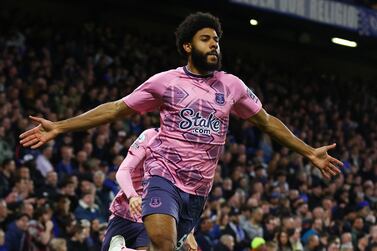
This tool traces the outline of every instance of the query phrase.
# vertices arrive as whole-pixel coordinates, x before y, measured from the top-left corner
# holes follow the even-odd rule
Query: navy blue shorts
[[[125,219],[118,216],[116,216],[110,220],[106,231],[104,240],[102,246],[101,251],[108,251],[110,243],[112,237],[118,235],[122,235],[125,239],[127,247],[135,249],[141,247],[147,247],[149,244],[149,239],[143,224],[141,223],[133,222]]]
[[[185,240],[187,236],[198,223],[206,201],[206,197],[194,195],[184,192],[174,185],[168,180],[159,176],[153,176],[146,181],[145,181],[143,186],[144,188],[142,204],[142,213],[143,217],[153,214],[163,214],[170,215],[175,218],[177,225],[177,234],[178,241],[177,246],[180,247]]]

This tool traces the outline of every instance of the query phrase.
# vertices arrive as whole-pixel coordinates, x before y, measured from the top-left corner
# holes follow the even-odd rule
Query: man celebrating
[[[318,148],[312,148],[296,137],[280,120],[266,112],[257,96],[236,76],[218,70],[221,65],[221,56],[219,42],[222,35],[221,25],[218,19],[210,14],[200,12],[188,16],[179,26],[176,32],[177,47],[180,53],[187,57],[187,65],[179,68],[154,75],[132,93],[120,100],[103,104],[83,114],[67,120],[52,122],[41,118],[31,117],[39,125],[21,135],[21,144],[25,147],[37,148],[62,133],[78,130],[83,130],[126,117],[136,112],[143,113],[152,111],[156,109],[160,110],[161,131],[149,146],[145,164],[145,177],[147,181],[144,187],[142,207],[143,220],[150,242],[149,250],[175,250],[177,246],[177,236],[180,244],[198,221],[212,184],[217,162],[222,151],[228,127],[230,112],[249,121],[283,145],[303,155],[328,178],[340,172],[336,165],[343,165],[340,161],[328,155],[327,151],[335,147],[335,144]]]

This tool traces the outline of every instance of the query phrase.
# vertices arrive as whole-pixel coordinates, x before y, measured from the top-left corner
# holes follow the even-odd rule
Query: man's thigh
[[[166,238],[173,236],[175,242],[182,243],[184,242],[187,236],[197,224],[202,213],[206,198],[201,196],[191,195],[180,190],[169,181],[164,178],[157,176],[153,176],[144,183],[143,204],[142,202],[143,219],[149,238],[153,232],[155,235],[160,234],[166,235]],[[164,224],[169,224],[169,229],[167,229],[161,233],[159,231],[161,227],[164,228]]]
[[[172,216],[164,214],[150,214],[143,218],[146,231],[150,240],[152,244],[158,244],[165,241],[174,244],[175,247],[177,242],[177,238],[176,221]]]
[[[161,241],[170,241],[176,244],[177,240],[177,230],[176,226],[179,219],[179,213],[181,205],[178,191],[172,183],[164,178],[157,176],[153,176],[144,183],[144,187],[142,203],[142,210],[143,220],[148,236],[153,244],[157,244]]]

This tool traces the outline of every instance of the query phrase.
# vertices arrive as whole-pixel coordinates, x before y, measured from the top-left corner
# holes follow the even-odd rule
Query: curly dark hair
[[[188,56],[182,45],[185,43],[190,42],[198,30],[205,28],[211,28],[215,30],[220,39],[222,35],[222,30],[220,20],[216,17],[209,13],[197,12],[186,17],[184,21],[179,25],[175,33],[176,37],[176,44],[178,52],[184,56]]]

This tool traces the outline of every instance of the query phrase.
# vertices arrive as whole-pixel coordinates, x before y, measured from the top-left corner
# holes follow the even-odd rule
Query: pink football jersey
[[[207,196],[212,186],[216,166],[224,145],[228,127],[230,112],[244,119],[249,118],[259,112],[262,106],[257,96],[236,76],[218,70],[209,76],[199,76],[189,72],[184,66],[176,69],[160,73],[153,76],[123,99],[127,106],[140,113],[144,113],[158,109],[160,110],[160,133],[149,145],[145,162],[145,178],[156,175],[166,178],[182,190],[188,193],[203,196]]]

